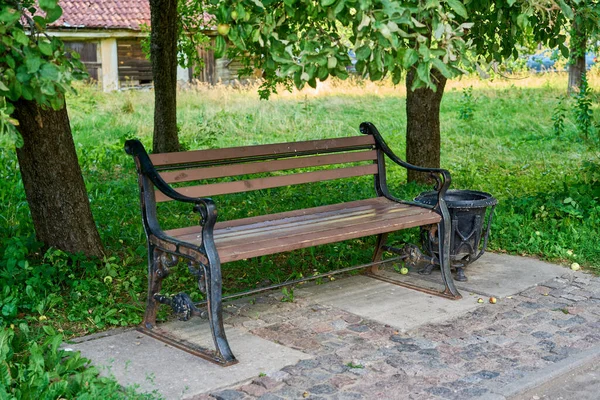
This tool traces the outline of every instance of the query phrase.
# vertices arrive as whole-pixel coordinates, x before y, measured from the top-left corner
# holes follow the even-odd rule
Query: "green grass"
[[[93,213],[107,252],[105,260],[91,260],[54,250],[39,254],[13,148],[2,145],[0,149],[0,275],[4,286],[0,296],[0,326],[28,324],[33,331],[51,327],[67,337],[140,322],[145,300],[145,239],[140,218],[137,183],[132,160],[122,151],[125,139],[138,138],[151,148],[153,92],[101,93],[90,87],[80,87],[79,95],[68,98],[69,115]],[[531,256],[566,264],[576,262],[594,273],[600,272],[600,154],[598,126],[593,137],[586,139],[577,134],[572,101],[567,102],[563,133],[554,134],[552,115],[566,87],[566,75],[549,73],[520,80],[481,81],[473,78],[449,82],[441,107],[442,166],[452,172],[453,187],[488,191],[499,199],[489,247],[494,251]],[[343,83],[331,82],[315,90],[280,94],[267,101],[259,101],[255,90],[198,87],[179,93],[178,114],[181,141],[186,149],[211,148],[357,135],[360,122],[373,121],[389,144],[402,157],[405,151],[405,89],[365,82]],[[224,290],[229,293],[252,288],[267,280],[273,283],[369,261],[375,238],[358,240],[224,265]],[[300,187],[286,188],[215,198],[222,220],[355,199],[372,195],[371,181],[354,179]],[[165,204],[165,227],[195,224],[195,217],[185,205]],[[403,184],[406,174],[402,169],[390,168],[389,182],[393,192],[408,200],[427,188]],[[166,282],[165,292],[189,291],[195,299],[201,298],[189,273],[173,274]],[[595,89],[592,100],[596,121],[600,120],[597,97],[600,80],[597,70],[590,78],[590,86]],[[395,238],[417,242],[417,231],[402,231]],[[463,89],[473,86],[470,97]]]
[[[595,233],[598,227],[597,156],[577,133],[570,112],[565,122],[566,128],[561,136],[555,136],[552,127],[552,113],[565,86],[565,75],[541,75],[524,80],[485,82],[467,79],[449,84],[442,105],[442,166],[450,170],[453,177],[453,188],[471,188],[490,192],[500,200],[490,246],[494,250],[531,255],[559,262],[576,261],[590,268],[600,268],[600,243]],[[390,145],[400,154],[404,154],[405,98],[403,89],[371,84],[353,86],[326,87],[319,92],[285,93],[267,102],[258,100],[255,92],[223,88],[212,90],[202,88],[180,94],[178,115],[182,142],[190,149],[279,142],[356,134],[359,123],[368,119],[376,124]],[[150,147],[152,124],[152,92],[100,95],[84,89],[81,96],[69,102],[75,135],[80,145],[83,165],[94,165],[86,175],[95,216],[109,248],[120,253],[124,246],[110,238],[121,237],[126,248],[138,248],[143,236],[140,225],[135,223],[138,211],[133,207],[124,210],[113,201],[108,209],[102,204],[107,197],[134,199],[136,191],[131,163],[120,150],[124,138],[139,137]],[[248,210],[258,213],[273,212],[263,192],[217,200],[224,206],[219,208],[222,218],[246,217]],[[294,188],[283,192],[284,202],[289,208],[306,207],[322,197],[322,191]],[[460,119],[462,88],[473,85],[472,119]],[[358,185],[334,183],[336,192],[347,194],[346,200],[355,197]],[[404,171],[393,171],[392,180],[398,191],[404,179]],[[119,235],[120,226],[135,225]],[[592,87],[599,80],[592,76]],[[326,200],[339,201],[338,195]]]

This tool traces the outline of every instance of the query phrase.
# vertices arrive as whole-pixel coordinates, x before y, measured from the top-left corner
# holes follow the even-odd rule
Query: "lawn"
[[[537,257],[566,265],[575,262],[594,272],[600,272],[600,151],[598,145],[598,125],[587,138],[578,132],[574,112],[577,107],[573,100],[561,100],[566,86],[565,74],[539,74],[520,79],[498,79],[483,81],[475,77],[449,82],[441,105],[442,166],[452,172],[453,187],[488,191],[499,199],[489,247],[493,251]],[[150,148],[152,131],[153,93],[145,90],[105,94],[85,85],[67,100],[76,145],[94,216],[107,251],[105,259],[96,261],[54,250],[41,254],[35,242],[14,150],[4,145],[0,151],[0,200],[3,206],[0,221],[0,275],[5,283],[0,300],[1,324],[27,323],[49,327],[70,337],[116,326],[140,323],[145,299],[145,240],[139,213],[137,185],[132,160],[122,151],[125,139],[138,137]],[[212,148],[355,135],[361,122],[373,121],[394,151],[403,156],[405,143],[405,89],[387,84],[333,81],[312,90],[274,95],[270,101],[259,101],[255,88],[244,88],[195,86],[179,92],[178,115],[181,141],[186,149]],[[370,258],[374,239],[367,239],[224,265],[225,291],[231,293],[251,288],[265,280],[273,282],[352,265]],[[370,181],[352,181],[215,198],[222,219],[311,206],[321,202],[335,202],[370,195]],[[407,200],[428,188],[404,184],[404,171],[392,169],[390,187]],[[166,227],[194,218],[189,209],[167,204],[170,216],[164,223]],[[173,292],[194,287],[191,276],[176,273],[165,289]],[[591,74],[592,100],[596,121],[600,120],[597,101],[600,76],[597,70]],[[416,241],[416,231],[400,234],[400,239]],[[555,132],[555,121],[563,121],[563,128]],[[201,293],[190,293],[199,300]]]

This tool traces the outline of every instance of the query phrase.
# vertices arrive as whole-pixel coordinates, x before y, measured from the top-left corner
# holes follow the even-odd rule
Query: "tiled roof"
[[[141,24],[150,25],[150,11],[149,0],[60,0],[59,3],[63,10],[63,15],[50,26],[54,28],[89,28],[120,29],[141,30]]]

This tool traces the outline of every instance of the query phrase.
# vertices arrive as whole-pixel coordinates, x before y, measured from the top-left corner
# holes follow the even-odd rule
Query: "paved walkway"
[[[506,270],[525,263],[531,274],[537,274],[538,284],[519,289],[520,280],[503,282],[497,290],[506,294],[506,286],[514,285],[516,294],[499,298],[497,304],[476,302],[481,294],[463,291],[464,299],[459,302],[441,299],[442,304],[421,293],[408,290],[424,302],[432,302],[432,315],[438,315],[431,323],[421,309],[414,325],[402,326],[396,322],[401,314],[411,315],[412,301],[401,296],[407,289],[384,286],[352,292],[340,302],[325,298],[335,291],[335,283],[305,290],[296,290],[295,303],[282,303],[276,293],[231,304],[226,308],[228,332],[240,332],[279,347],[272,352],[290,352],[288,360],[262,372],[252,371],[250,376],[239,375],[236,381],[227,381],[230,368],[211,367],[201,360],[188,358],[177,351],[175,361],[190,383],[203,372],[190,373],[188,362],[200,367],[200,371],[215,371],[210,384],[191,389],[182,383],[175,391],[164,390],[158,382],[156,388],[168,398],[213,399],[257,399],[266,400],[289,399],[478,399],[585,399],[589,397],[552,397],[554,390],[548,385],[561,379],[569,383],[569,373],[598,374],[586,365],[600,357],[600,278],[530,259],[486,254],[488,266],[495,263]],[[369,294],[386,291],[398,293],[399,302],[383,296],[388,307],[397,317],[387,324],[383,313],[375,320],[361,311],[360,302],[372,302],[374,307],[381,306],[377,297]],[[115,336],[79,344],[84,355],[102,365],[102,351],[126,341]],[[365,277],[355,277],[352,286],[361,285]],[[123,353],[127,363],[134,363],[131,353]],[[452,309],[445,319],[440,317],[446,306]],[[585,396],[585,385],[579,384],[580,395]],[[136,336],[133,340],[152,341],[145,337]],[[167,362],[157,359],[164,371]],[[119,359],[119,351],[108,356]],[[237,355],[244,352],[232,345]],[[457,303],[465,312],[456,312]],[[165,347],[154,342],[153,347]],[[147,358],[145,366],[153,363]]]

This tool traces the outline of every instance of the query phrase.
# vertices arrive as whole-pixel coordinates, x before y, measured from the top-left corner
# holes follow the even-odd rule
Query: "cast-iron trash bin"
[[[463,268],[477,260],[484,253],[488,243],[493,214],[497,201],[491,194],[485,192],[470,190],[448,190],[445,197],[451,220],[451,236],[450,253],[451,267],[456,270],[456,281],[467,281]],[[436,230],[422,227],[421,232],[422,245],[425,253],[433,259],[433,263],[421,269],[418,273],[425,274],[430,274],[435,265],[439,265],[438,250],[438,236]],[[437,191],[423,192],[414,199],[417,202],[433,206],[437,203]]]

